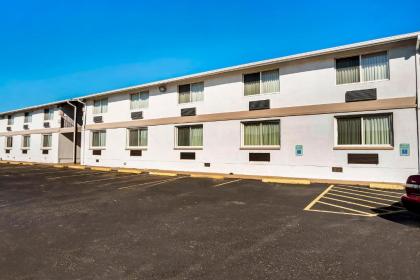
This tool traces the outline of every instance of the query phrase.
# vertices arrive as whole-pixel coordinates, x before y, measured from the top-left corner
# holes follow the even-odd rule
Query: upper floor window
[[[146,128],[134,128],[132,129],[128,129],[128,147],[129,149],[142,148],[147,147],[148,137],[148,129]]]
[[[48,121],[53,120],[54,110],[53,110],[49,108],[45,109],[44,110],[44,121]]]
[[[92,134],[91,147],[94,148],[104,148],[106,145],[106,131],[104,130],[100,130],[102,131],[92,131],[91,136]]]
[[[96,100],[94,102],[94,107],[93,112],[94,114],[98,114],[107,113],[108,107],[108,99],[106,98],[102,99]]]
[[[375,53],[357,56],[336,59],[336,83],[341,84],[354,83],[368,81],[389,79],[389,64],[387,52],[378,52],[380,53]]]
[[[30,112],[25,112],[24,117],[24,123],[30,123],[32,120],[32,113]]]
[[[147,91],[143,91],[145,92],[135,93],[130,95],[130,109],[132,110],[136,110],[146,108],[148,107],[149,99],[149,92]]]
[[[203,125],[189,125],[187,126],[180,126],[176,127],[176,146],[178,147],[197,148],[201,148],[203,145]]]
[[[7,125],[13,125],[14,123],[14,117],[12,115],[8,115],[7,118]]]
[[[178,90],[178,94],[179,94],[178,98],[179,104],[184,103],[188,103],[198,101],[202,101],[204,97],[204,82],[198,82],[200,83],[196,83],[181,85],[179,85]]]
[[[254,147],[258,148],[260,147],[271,148],[278,148],[280,145],[280,120],[269,120],[265,121],[258,121],[242,122],[242,147],[246,147],[250,148]]]
[[[30,147],[30,135],[26,135],[22,136],[22,149],[29,149]]]
[[[244,74],[244,96],[253,95],[264,93],[271,93],[280,92],[279,72],[279,68],[274,70],[266,71],[248,74]]]
[[[46,135],[42,135],[42,148],[51,148],[52,144],[52,135],[50,134],[44,134]]]
[[[344,116],[336,117],[337,123],[337,136],[336,145],[340,146],[351,145],[359,145],[373,146],[371,145],[389,146],[393,146],[393,121],[392,114],[376,114],[372,115],[352,116]]]
[[[13,138],[12,136],[8,136],[7,138],[6,136],[6,149],[11,149],[13,146]]]

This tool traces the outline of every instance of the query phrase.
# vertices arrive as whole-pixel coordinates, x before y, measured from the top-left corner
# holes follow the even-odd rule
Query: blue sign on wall
[[[303,145],[296,145],[295,148],[295,155],[298,156],[302,156],[303,154]]]
[[[410,144],[407,144],[403,143],[405,144],[401,144],[399,145],[400,151],[400,156],[409,156],[410,154]]]

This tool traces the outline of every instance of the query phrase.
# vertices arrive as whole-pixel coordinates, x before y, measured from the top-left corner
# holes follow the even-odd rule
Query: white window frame
[[[281,119],[277,118],[273,118],[275,119],[265,119],[251,120],[247,120],[241,121],[241,144],[240,149],[247,150],[279,150],[281,147]],[[259,122],[269,122],[272,121],[278,121],[279,123],[279,139],[280,144],[278,145],[251,145],[249,146],[244,144],[244,127],[246,123]]]
[[[391,132],[393,143],[389,145],[387,144],[363,144],[365,140],[364,133],[364,126],[363,117],[375,116],[384,115],[393,115],[393,113],[380,113],[374,114],[358,114],[344,115],[334,116],[334,148],[332,149],[339,150],[390,150],[394,149],[395,142],[394,137],[395,133],[393,127],[391,127]],[[338,118],[354,118],[359,116],[361,119],[361,134],[362,144],[343,144],[339,145],[338,142]],[[394,125],[393,121],[391,125]]]
[[[13,149],[13,144],[14,140],[13,138],[15,137],[11,136],[6,136],[5,138],[5,142],[4,147],[5,145],[5,150],[9,150]],[[12,146],[9,147],[8,144],[7,140],[9,139],[10,137],[12,140]]]
[[[21,145],[21,149],[24,150],[30,150],[31,144],[31,135],[22,135],[21,141],[22,141]],[[25,137],[29,137],[29,145],[28,147],[24,147],[24,141],[25,143],[24,139]]]
[[[362,53],[358,55],[352,55],[340,57],[336,57],[334,60],[335,76],[335,80],[336,86],[342,86],[355,84],[368,83],[385,81],[389,81],[391,79],[391,75],[389,57],[389,50],[377,50],[379,51],[372,52]],[[379,53],[383,53],[381,52],[385,52],[387,57],[388,67],[388,78],[386,79],[373,80],[365,81],[364,78],[362,64],[362,56],[366,55],[370,55]],[[343,59],[357,56],[360,57],[359,58],[359,82],[337,84],[337,59]]]
[[[33,116],[32,112],[25,112],[24,115],[24,124],[28,124],[32,122],[32,114]],[[28,114],[28,118],[27,120],[26,114]]]
[[[92,130],[90,133],[90,142],[89,144],[90,150],[104,150],[106,149],[107,139],[107,130],[103,129],[105,130]],[[96,132],[105,132],[105,145],[103,146],[93,146],[93,134]]]
[[[109,100],[106,96],[106,98],[97,99],[93,100],[92,109],[93,116],[94,115],[102,115],[107,113],[109,108],[108,109],[109,105]],[[100,112],[95,112],[95,102],[99,102],[100,100],[101,104],[100,108],[101,108]],[[106,110],[104,113],[103,105],[103,101],[106,100],[107,104]]]
[[[270,69],[259,71],[251,72],[242,74],[242,88],[243,96],[247,98],[250,97],[254,97],[263,95],[279,94],[281,90],[280,77],[281,77],[279,68],[272,68],[274,69]],[[267,93],[263,93],[261,92],[262,84],[262,72],[266,72],[273,71],[278,69],[279,73],[279,77],[278,81],[279,87],[279,91],[271,92]],[[245,78],[244,80],[245,75],[254,74],[259,72],[260,92],[261,93],[249,95],[245,95]]]
[[[201,123],[197,123],[193,124],[185,124],[174,126],[175,131],[174,134],[175,150],[202,150],[204,145],[204,125]],[[200,125],[202,126],[202,130],[203,144],[200,146],[178,146],[178,128],[181,127],[185,127],[200,126]]]
[[[52,143],[53,139],[52,134],[41,134],[41,150],[48,150],[52,149]],[[44,136],[50,136],[51,138],[50,147],[45,147],[44,144]]]
[[[149,91],[140,91],[142,92],[133,93],[129,95],[130,99],[130,111],[137,111],[143,109],[145,109],[149,107],[149,101],[150,95]],[[140,99],[141,94],[147,94],[147,104],[143,106],[139,106],[138,108],[133,108],[132,103],[132,96],[137,95],[139,96],[139,101]]]
[[[131,146],[129,145],[130,141],[129,140],[129,136],[130,130],[146,130],[147,132],[147,143],[149,143],[149,131],[148,127],[130,127],[132,128],[127,128],[126,133],[126,150],[147,150],[148,144],[145,146]]]
[[[196,103],[203,102],[205,97],[205,87],[206,89],[205,82],[203,81],[199,82],[194,82],[183,84],[181,84],[177,85],[177,91],[178,105],[194,104]],[[202,99],[200,100],[192,101],[192,93],[191,88],[193,84],[199,84],[202,83],[203,85]],[[188,102],[179,103],[179,97],[180,93],[179,90],[179,86],[183,86],[184,85],[188,85],[190,86],[189,97],[190,97]]]

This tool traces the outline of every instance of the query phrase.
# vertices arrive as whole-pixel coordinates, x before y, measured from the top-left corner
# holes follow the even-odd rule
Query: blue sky
[[[218,1],[114,1],[55,1],[8,1],[2,0],[0,6],[0,111],[4,111],[138,84],[223,67],[393,35],[420,31],[420,1],[321,1]]]

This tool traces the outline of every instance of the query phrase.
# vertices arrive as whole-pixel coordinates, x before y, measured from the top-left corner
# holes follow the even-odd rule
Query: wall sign
[[[296,145],[295,148],[295,155],[298,156],[302,156],[303,154],[303,145]]]
[[[401,144],[399,145],[400,151],[400,156],[409,156],[410,154],[410,144],[407,144],[403,143],[405,144]]]

